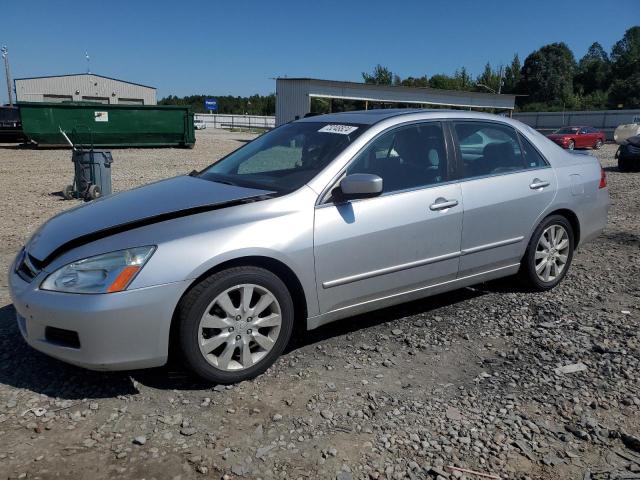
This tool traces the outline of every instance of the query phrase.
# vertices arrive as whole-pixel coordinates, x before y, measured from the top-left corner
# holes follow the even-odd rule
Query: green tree
[[[405,86],[411,87],[422,88],[429,87],[429,78],[425,75],[421,77],[414,77],[410,76],[406,78],[401,80],[400,85]]]
[[[457,90],[458,83],[456,79],[445,74],[436,74],[429,78],[429,87],[434,88],[440,89]]]
[[[456,82],[456,90],[470,90],[472,86],[473,82],[470,75],[464,66],[460,70],[456,70],[454,74],[454,78]]]
[[[255,94],[249,97],[231,96],[201,95],[194,95],[182,97],[171,95],[161,99],[158,103],[161,105],[189,105],[194,113],[205,113],[204,102],[205,98],[217,98],[218,102],[218,113],[225,114],[240,114],[273,115],[275,112],[275,94],[264,96]]]
[[[638,72],[624,79],[618,79],[614,81],[610,91],[609,98],[610,103],[614,108],[620,105],[626,109],[640,108],[640,72]]]
[[[510,65],[505,68],[502,92],[510,94],[519,93],[520,84],[521,76],[521,72],[522,66],[518,54],[515,54]]]
[[[501,67],[497,70],[493,70],[489,62],[487,62],[484,69],[483,73],[477,77],[476,82],[476,91],[483,91],[492,90],[493,92],[497,92],[500,90],[501,74]]]
[[[597,91],[607,91],[610,85],[611,66],[607,54],[599,43],[595,42],[590,47],[588,51],[582,59],[578,62],[577,71],[574,80],[574,84],[575,90],[587,95]]]
[[[522,92],[529,96],[527,101],[534,102],[559,103],[570,103],[573,96],[573,79],[576,66],[573,54],[567,45],[561,42],[549,44],[530,54],[525,60],[521,75]]]
[[[622,39],[613,45],[610,57],[612,65],[612,70],[615,78],[621,80],[628,78],[635,74],[640,72],[640,26],[634,26],[626,31]]]
[[[392,85],[393,81],[393,73],[389,69],[379,64],[374,67],[372,74],[362,72],[364,83],[369,84],[388,85]]]

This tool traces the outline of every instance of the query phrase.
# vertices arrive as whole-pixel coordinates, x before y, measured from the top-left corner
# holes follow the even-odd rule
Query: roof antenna
[[[85,56],[87,64],[87,74],[91,73],[90,70],[90,57],[87,50],[86,52],[85,50]]]

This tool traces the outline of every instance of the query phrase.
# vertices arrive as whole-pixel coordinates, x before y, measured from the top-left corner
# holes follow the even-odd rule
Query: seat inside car
[[[477,160],[474,164],[475,170],[474,175],[484,175],[501,173],[516,170],[522,167],[522,163],[521,159],[516,157],[513,147],[510,142],[494,142],[486,145],[483,150],[483,154],[482,158]]]
[[[385,191],[391,191],[436,183],[441,180],[442,159],[444,154],[440,131],[435,127],[410,127],[402,130],[397,133],[391,146],[383,158],[376,158],[375,149],[370,150],[368,160],[370,173],[378,175],[383,178]],[[397,156],[392,156],[392,152],[396,152]]]

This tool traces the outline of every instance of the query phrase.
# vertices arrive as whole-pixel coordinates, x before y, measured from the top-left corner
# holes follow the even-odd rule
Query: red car
[[[605,137],[604,133],[592,127],[582,126],[574,127],[562,127],[551,134],[547,136],[551,140],[563,148],[571,150],[575,148],[589,148],[600,149],[605,141]]]

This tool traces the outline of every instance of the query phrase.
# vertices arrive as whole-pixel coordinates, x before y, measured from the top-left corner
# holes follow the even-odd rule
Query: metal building
[[[305,116],[311,110],[311,97],[335,99],[356,100],[365,101],[365,107],[369,102],[384,103],[397,103],[430,106],[445,106],[461,108],[489,108],[512,112],[515,104],[515,95],[433,89],[369,84],[307,78],[276,78],[276,126]]]
[[[17,102],[54,102],[77,101],[89,101],[107,104],[156,105],[156,88],[89,73],[84,74],[71,74],[67,75],[24,78],[15,79],[14,84]]]

